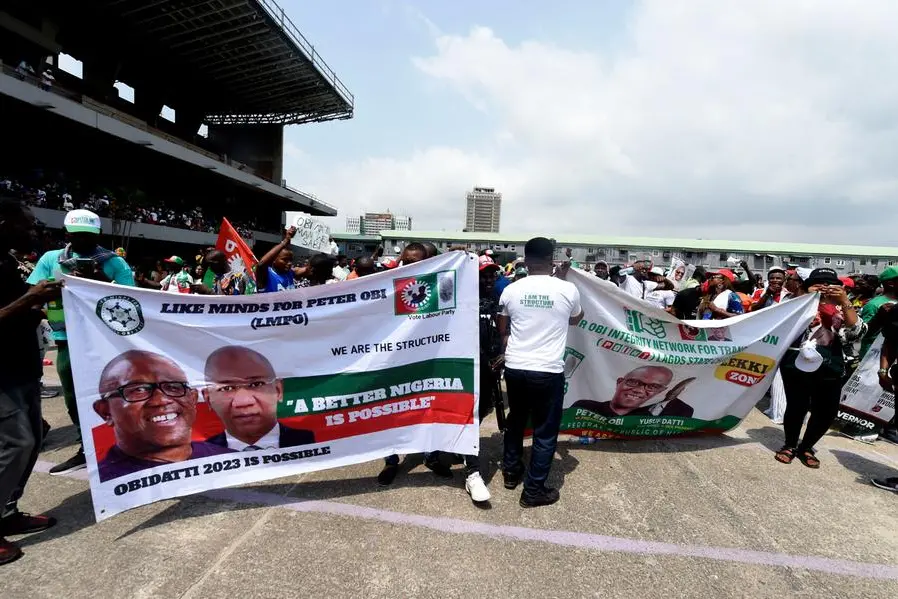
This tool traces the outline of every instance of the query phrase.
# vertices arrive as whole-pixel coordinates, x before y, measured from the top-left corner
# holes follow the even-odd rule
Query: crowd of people
[[[191,260],[175,255],[162,258],[147,272],[132,269],[123,252],[99,246],[100,215],[81,207],[69,211],[65,218],[66,244],[45,252],[32,264],[26,259],[38,240],[33,218],[20,200],[0,201],[0,243],[4,244],[0,272],[0,332],[4,337],[0,386],[0,564],[19,558],[22,550],[4,537],[44,530],[55,524],[53,517],[24,514],[17,506],[46,432],[40,405],[41,363],[36,329],[45,318],[57,348],[56,365],[70,419],[80,429],[60,288],[65,275],[177,293],[217,295],[245,295],[332,284],[431,259],[440,252],[433,243],[409,243],[396,258],[382,258],[379,252],[351,261],[336,252],[312,255],[307,261],[293,254],[293,228],[250,269],[234,269],[222,251],[205,247]],[[882,387],[892,391],[898,353],[898,270],[892,266],[878,276],[839,277],[832,269],[771,268],[759,278],[743,262],[740,273],[726,268],[712,272],[679,262],[664,270],[647,257],[624,267],[598,263],[592,271],[601,281],[681,319],[728,319],[809,294],[819,293],[818,315],[791,347],[779,367],[787,398],[783,445],[773,457],[785,465],[796,459],[811,469],[821,467],[814,448],[836,418],[842,385],[880,332],[886,337],[879,374]],[[501,471],[507,490],[523,485],[519,505],[530,508],[556,503],[560,493],[546,484],[559,436],[564,390],[563,357],[569,328],[579,323],[583,315],[578,288],[566,280],[577,263],[569,258],[556,261],[553,241],[539,236],[526,243],[523,259],[503,266],[494,262],[490,250],[479,254],[480,334],[480,421],[504,400],[499,381],[504,377],[508,406]],[[459,456],[464,465],[466,491],[475,503],[487,502],[492,496],[480,473],[480,455]],[[440,477],[451,478],[451,458],[435,452],[425,455],[425,465]],[[388,456],[377,478],[379,485],[391,485],[400,471],[399,455]],[[56,475],[86,467],[83,444],[73,457],[49,470]],[[522,460],[525,430],[532,430],[533,444],[528,465]],[[874,481],[877,486],[898,492],[898,477]]]
[[[218,233],[224,213],[214,213],[193,201],[168,197],[163,201],[150,198],[139,192],[129,192],[116,193],[108,189],[85,190],[79,182],[70,182],[61,177],[38,176],[35,183],[26,183],[17,178],[0,175],[0,193],[10,197],[17,197],[30,206],[66,211],[77,209],[89,210],[101,216],[117,220],[157,225],[208,233]],[[243,238],[249,242],[253,240],[253,231],[277,233],[278,229],[252,217],[238,218],[230,221]]]

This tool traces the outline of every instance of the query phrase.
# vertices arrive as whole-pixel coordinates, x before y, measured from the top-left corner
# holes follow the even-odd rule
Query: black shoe
[[[523,480],[523,473],[514,474],[504,471],[502,473],[505,488],[511,490],[515,489]]]
[[[529,494],[525,490],[522,494],[519,503],[522,507],[526,508],[544,506],[554,504],[560,499],[560,495],[557,489],[545,487],[533,494]]]
[[[86,467],[86,461],[82,446],[73,457],[66,461],[55,466],[49,470],[49,475],[60,475],[79,470]]]
[[[399,468],[398,465],[388,464],[383,469],[378,475],[377,480],[379,485],[384,486],[388,486],[393,483],[398,473]]]
[[[425,461],[425,466],[433,472],[437,477],[445,479],[451,479],[453,476],[451,469],[448,465],[437,459],[433,460],[429,460]]]
[[[898,493],[898,478],[894,477],[883,479],[871,479],[871,483],[878,488]]]

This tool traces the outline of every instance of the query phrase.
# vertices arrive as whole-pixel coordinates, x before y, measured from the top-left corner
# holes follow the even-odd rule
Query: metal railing
[[[280,185],[289,191],[308,198],[314,201],[314,203],[323,207],[329,208],[336,211],[337,207],[324,201],[319,198],[313,193],[299,190],[285,184]]]
[[[316,51],[314,47],[303,35],[281,7],[273,0],[257,0],[270,17],[280,25],[282,29],[288,36],[315,66],[319,69],[322,74],[334,87],[350,107],[354,107],[354,96],[342,82]]]

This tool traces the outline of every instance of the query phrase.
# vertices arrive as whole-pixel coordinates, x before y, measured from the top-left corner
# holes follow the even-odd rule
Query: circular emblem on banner
[[[425,281],[414,279],[406,284],[401,291],[401,300],[406,306],[414,310],[418,309],[421,305],[426,305],[430,298],[432,293],[431,286]]]
[[[142,330],[145,323],[140,304],[135,298],[123,295],[113,295],[102,298],[97,302],[96,315],[116,334],[124,336],[135,334]]]

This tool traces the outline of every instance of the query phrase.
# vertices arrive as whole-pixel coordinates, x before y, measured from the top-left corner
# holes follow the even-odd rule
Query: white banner
[[[389,455],[439,450],[476,455],[479,442],[478,410],[478,266],[475,258],[459,251],[395,270],[332,285],[248,296],[181,296],[66,277],[64,307],[82,432],[95,511],[98,520],[142,504],[201,491],[367,461]]]
[[[895,416],[895,397],[893,393],[883,390],[879,383],[878,373],[883,341],[882,334],[873,343],[853,374],[843,387],[841,397],[841,410],[838,416],[842,420],[869,429],[876,429],[878,425],[886,424]]]
[[[817,295],[809,295],[756,312],[724,320],[683,321],[624,292],[612,284],[572,270],[567,278],[579,288],[585,317],[569,334],[565,363],[566,385],[562,431],[580,435],[616,438],[668,437],[688,434],[725,432],[737,425],[752,409],[771,384],[777,365],[792,342],[806,329],[816,313]]]
[[[329,227],[316,218],[307,213],[292,211],[285,211],[286,228],[295,227],[296,233],[292,241],[293,244],[313,251],[328,254],[330,251],[330,231]]]

